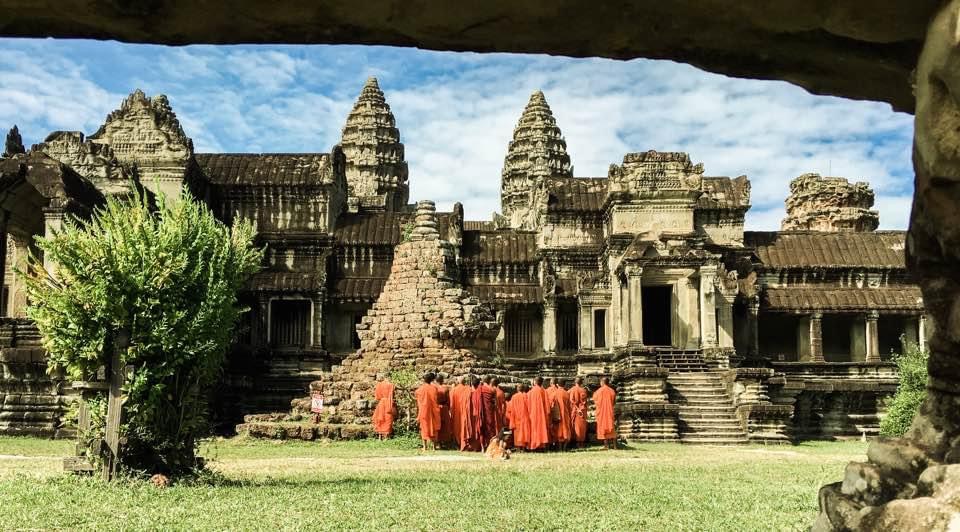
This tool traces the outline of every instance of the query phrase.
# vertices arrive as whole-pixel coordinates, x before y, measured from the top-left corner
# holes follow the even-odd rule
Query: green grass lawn
[[[608,452],[596,449],[562,454],[521,454],[506,462],[490,462],[476,455],[445,452],[423,455],[409,441],[320,443],[256,441],[238,438],[208,442],[202,449],[216,475],[160,490],[145,482],[122,481],[108,485],[93,479],[61,474],[59,458],[71,451],[72,442],[0,437],[0,530],[21,529],[462,529],[779,530],[808,528],[815,516],[817,490],[822,484],[839,480],[847,461],[864,459],[866,445],[859,442],[815,443],[796,446],[705,447],[670,444],[637,444],[628,449]]]

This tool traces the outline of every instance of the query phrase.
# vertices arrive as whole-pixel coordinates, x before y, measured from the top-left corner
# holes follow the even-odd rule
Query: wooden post
[[[110,364],[108,369],[110,386],[107,407],[104,442],[103,478],[108,481],[115,477],[119,459],[120,445],[119,437],[123,400],[122,389],[125,379],[125,367],[123,363],[123,355],[129,346],[129,332],[125,330],[119,330],[115,334]]]

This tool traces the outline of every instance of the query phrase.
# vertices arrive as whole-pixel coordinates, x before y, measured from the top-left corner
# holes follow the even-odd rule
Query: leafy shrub
[[[54,265],[53,275],[44,268],[42,259],[33,255],[24,274],[30,303],[27,312],[40,328],[52,371],[62,369],[74,380],[91,380],[110,360],[114,340],[129,335],[129,348],[121,354],[121,362],[130,370],[126,381],[121,466],[131,471],[177,473],[195,468],[195,442],[207,429],[206,405],[208,389],[218,376],[241,309],[235,295],[246,279],[258,269],[263,253],[252,247],[253,227],[240,221],[229,228],[217,221],[208,209],[185,193],[174,203],[161,198],[156,210],[139,194],[123,199],[112,198],[87,221],[69,219],[49,238],[37,238],[38,246]],[[94,416],[94,427],[103,426]]]
[[[908,430],[926,395],[926,389],[928,373],[927,368],[929,353],[915,345],[909,345],[904,354],[894,357],[899,371],[899,385],[894,396],[886,400],[887,413],[880,423],[880,431],[882,435],[897,437],[901,436]]]
[[[398,411],[398,418],[395,422],[395,433],[401,436],[415,433],[419,436],[419,431],[417,419],[417,409],[415,393],[421,382],[419,375],[411,369],[403,369],[390,371],[390,379],[395,385],[395,401]]]

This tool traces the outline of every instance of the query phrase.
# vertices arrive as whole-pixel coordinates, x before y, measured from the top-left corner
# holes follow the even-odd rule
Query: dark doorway
[[[851,334],[855,320],[852,315],[824,315],[822,319],[821,331],[822,337],[824,359],[828,362],[848,362],[852,361],[851,347]]]
[[[672,286],[648,286],[642,287],[642,321],[643,341],[644,345],[657,346],[668,346],[672,344]]]
[[[579,347],[579,309],[576,301],[566,300],[559,302],[557,306],[557,347],[558,351],[576,351]]]
[[[606,346],[605,334],[606,324],[606,309],[598,309],[594,311],[594,348],[605,348]]]

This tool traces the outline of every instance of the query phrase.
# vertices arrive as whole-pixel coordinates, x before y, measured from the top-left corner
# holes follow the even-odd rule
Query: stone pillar
[[[550,296],[544,300],[543,333],[543,351],[551,353],[556,351],[557,330],[556,329],[556,301],[554,297]]]
[[[628,285],[620,282],[618,278],[615,287],[615,291],[619,293],[619,299],[620,303],[618,316],[619,332],[619,345],[624,346],[628,344],[630,339],[630,328],[629,326],[631,301],[629,295]]]
[[[715,348],[718,346],[717,335],[717,309],[715,281],[717,270],[716,266],[710,265],[708,266],[701,266],[700,271],[699,303],[700,313],[700,328],[701,346],[705,349]]]
[[[866,353],[865,362],[881,362],[879,348],[878,325],[879,312],[875,311],[870,311],[866,316],[865,324],[866,336]]]
[[[3,297],[3,288],[5,283],[7,267],[6,261],[7,251],[7,221],[10,214],[6,211],[0,211],[0,307],[0,316],[7,316],[7,301]]]
[[[580,335],[579,348],[582,350],[593,348],[594,335],[592,334],[593,328],[593,308],[589,306],[585,305],[581,302],[579,306],[579,325]]]
[[[270,319],[269,315],[270,309],[270,303],[269,296],[264,293],[259,293],[257,299],[257,315],[256,313],[257,324],[256,335],[253,344],[261,346],[268,346],[270,343],[270,334],[269,329]]]
[[[918,318],[918,345],[921,350],[927,350],[927,342],[928,338],[927,333],[927,322],[925,314],[921,314]]]
[[[630,344],[642,345],[643,341],[642,320],[642,275],[643,269],[639,266],[628,266],[626,270],[628,286],[627,286],[629,306],[628,309],[628,318],[629,334],[628,339]]]
[[[729,297],[721,292],[719,302],[719,319],[717,335],[718,346],[722,348],[734,348],[734,329],[733,306],[735,297],[735,293]]]
[[[759,357],[759,296],[752,297],[748,304],[749,311],[747,316],[748,324],[748,351],[747,355],[750,357]]]
[[[52,237],[54,232],[61,228],[64,215],[63,209],[57,208],[43,208],[44,222],[44,236],[48,238]],[[51,259],[44,253],[43,261],[45,269],[53,276],[54,266]]]
[[[825,362],[823,351],[822,324],[822,313],[818,312],[811,315],[809,332],[810,336],[809,343],[810,347],[811,361],[817,363],[821,363]]]
[[[324,294],[321,292],[312,297],[312,319],[311,342],[312,346],[316,349],[321,349],[324,344],[324,329],[323,308]]]

